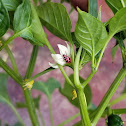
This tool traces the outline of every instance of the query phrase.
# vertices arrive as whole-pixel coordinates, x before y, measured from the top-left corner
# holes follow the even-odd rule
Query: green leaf
[[[50,32],[59,37],[62,39],[70,41],[72,40],[71,36],[71,32],[70,31],[72,27],[71,22],[65,7],[61,4],[57,3],[48,2],[43,4],[41,4],[43,5],[39,7],[37,11],[40,18],[42,22],[42,23]]]
[[[113,47],[112,50],[111,55],[112,53],[112,61],[114,62],[115,55],[119,46],[120,45],[117,45]]]
[[[126,8],[126,0],[105,0],[109,7],[110,7],[114,14],[118,11],[125,6]]]
[[[24,102],[16,102],[16,107],[19,108],[27,108],[27,104]]]
[[[72,36],[72,40],[76,47],[77,49],[78,47],[79,49],[80,45],[75,36],[75,33],[73,31],[71,34]]]
[[[23,0],[3,0],[3,4],[4,4],[8,11],[15,11],[16,9],[22,1]]]
[[[48,81],[44,82],[37,81],[33,84],[33,88],[31,89],[35,89],[39,90],[45,94],[48,98],[51,97],[51,96],[53,92],[56,88],[60,88],[61,87],[59,82],[53,78],[50,78]]]
[[[35,103],[35,108],[39,109],[39,103],[41,98],[40,94],[38,97],[34,98],[33,99],[34,105]],[[16,107],[19,108],[27,108],[27,104],[24,102],[16,102]]]
[[[81,64],[79,64],[83,66],[92,60],[91,59],[91,58],[89,54],[84,50],[83,49],[84,53],[83,52],[81,56],[82,60],[81,58]]]
[[[7,11],[3,3],[3,0],[0,0],[0,37],[4,35],[8,29],[9,28],[9,24],[10,20],[9,22],[9,16]]]
[[[27,28],[30,27],[32,19],[31,18],[31,8],[29,0],[23,0],[23,3],[19,6],[18,7],[16,10],[15,14],[14,15],[14,19],[13,24],[15,33],[19,32],[25,29],[25,28],[29,29]]]
[[[71,86],[65,81],[64,86],[64,88],[60,88],[60,93],[66,97],[69,101],[70,103],[79,108],[79,103],[78,98],[74,99],[75,100],[72,100],[73,96],[72,92],[74,88]],[[89,85],[88,85],[84,88],[85,96],[86,96],[87,104],[88,106],[91,102],[92,96],[91,90]],[[74,82],[73,77],[73,75],[73,74],[69,76],[71,77],[69,77],[72,82]],[[80,81],[81,83],[85,80],[84,79],[80,77]]]
[[[97,18],[98,14],[97,9],[97,0],[89,0],[89,2],[88,9],[89,7],[88,11],[89,10],[88,12],[93,16]]]
[[[101,7],[103,6],[100,6],[99,9],[97,19],[101,21]]]
[[[82,46],[91,56],[95,56],[103,47],[105,43],[104,42],[106,41],[103,41],[107,38],[107,34],[106,29],[103,23],[91,15],[78,9],[79,16],[78,19],[75,29],[75,35],[78,41]]]
[[[33,6],[30,2],[29,0],[24,0],[24,1],[17,9],[14,15],[14,19],[13,24],[15,33],[19,33],[20,31],[20,36],[30,41],[31,43],[32,44],[40,46],[43,46],[43,42],[44,43],[47,41],[46,34],[45,34],[40,22],[40,21],[37,15],[36,11]]]
[[[42,46],[42,42],[44,44],[46,44],[46,41],[48,41],[47,38],[47,36],[43,29],[40,21],[36,11],[34,7],[32,6],[34,5],[31,5],[32,13],[32,20],[31,29],[30,29],[32,33],[34,38],[36,39],[37,43],[35,44],[40,45]]]
[[[110,20],[109,27],[109,34],[112,34],[113,35],[117,33],[126,29],[126,8],[123,8],[117,12],[114,17]]]
[[[89,53],[86,53],[82,62],[82,64],[83,66],[89,62],[91,61],[91,57],[87,54]]]
[[[18,122],[13,125],[14,126],[21,126],[23,125],[19,122]]]
[[[39,103],[41,98],[40,94],[38,97],[34,98],[33,99],[35,106],[35,108],[39,109]]]

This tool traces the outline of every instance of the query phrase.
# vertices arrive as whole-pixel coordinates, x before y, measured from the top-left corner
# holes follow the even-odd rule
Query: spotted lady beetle
[[[63,55],[63,57],[66,62],[67,63],[71,63],[71,58],[66,55]]]

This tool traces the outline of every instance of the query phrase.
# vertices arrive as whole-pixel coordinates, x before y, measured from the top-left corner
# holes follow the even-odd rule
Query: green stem
[[[93,71],[92,71],[90,75],[88,77],[82,84],[84,87],[88,84],[96,72],[95,70]]]
[[[28,108],[29,115],[31,119],[33,126],[39,126],[39,123],[35,109],[35,107],[32,97],[31,91],[27,89],[25,90],[23,90],[25,98],[25,101],[27,105],[27,110]],[[25,78],[29,79],[32,75],[34,68],[38,52],[38,49],[39,47],[35,45],[33,48],[31,56],[28,67],[26,73]]]
[[[43,116],[41,113],[40,109],[37,109],[38,111],[39,116],[41,120],[42,126],[46,126],[45,123]]]
[[[77,89],[78,95],[78,97],[80,105],[81,118],[82,122],[82,126],[91,126],[91,124],[88,113],[87,108],[86,98],[84,92],[83,93],[83,88],[78,90]]]
[[[126,68],[122,68],[113,82],[106,94],[99,105],[97,109],[97,113],[96,113],[92,122],[93,125],[95,126],[102,115],[105,109],[108,105],[109,102],[116,90],[123,79],[125,77],[126,73]]]
[[[0,51],[8,44],[17,37],[18,37],[24,32],[28,29],[30,28],[28,27],[26,27],[26,28],[19,32],[12,35],[8,40],[4,42],[2,46],[0,47]]]
[[[13,104],[8,103],[8,104],[11,108],[15,114],[22,126],[26,126],[25,125],[21,117],[14,106],[13,105]]]
[[[68,83],[69,84],[74,87],[74,85],[71,80],[70,80],[63,67],[64,66],[58,65],[59,68],[65,79]],[[53,48],[47,39],[46,44],[46,45],[52,54],[55,54],[55,52]]]
[[[104,46],[101,52],[95,69],[97,71],[101,60],[105,50],[107,45],[108,45],[109,42],[113,35],[112,33],[111,35],[109,35],[107,39],[104,41],[106,41]]]
[[[82,47],[81,45],[76,56],[76,57],[74,65],[74,83],[76,88],[80,88],[80,84],[79,75],[79,65],[80,57],[82,49]]]
[[[58,65],[59,68],[64,77],[68,84],[70,84],[73,88],[74,86],[74,85],[70,79],[69,78],[64,69],[61,65]]]
[[[16,75],[18,74],[14,72],[4,61],[0,58],[0,67],[1,67],[14,79],[18,84],[22,85],[22,83],[23,81],[21,76],[20,75]]]
[[[29,115],[32,122],[32,125],[35,126],[39,126],[39,122],[35,111],[35,107],[33,101],[31,91],[30,92],[27,88],[26,90],[23,90],[23,91],[25,98],[25,102],[26,102]]]
[[[80,84],[79,75],[79,65],[80,57],[82,49],[82,47],[81,45],[76,56],[75,62],[74,65],[74,82],[76,89],[77,87],[77,92],[80,105],[81,117],[82,122],[82,126],[91,126],[91,125],[87,109],[87,104],[85,94],[84,94],[82,85]]]
[[[48,102],[49,108],[49,112],[51,124],[51,126],[54,126],[54,124],[52,112],[52,106],[51,101],[51,97],[48,97]]]
[[[39,77],[40,76],[41,76],[53,70],[54,70],[56,69],[51,67],[39,73],[32,77],[27,81],[25,82],[27,83]]]
[[[10,50],[8,46],[5,46],[5,49],[7,52],[11,61],[13,69],[17,74],[19,74],[17,65],[14,57],[11,50]]]
[[[33,48],[31,56],[28,67],[26,73],[25,78],[28,79],[31,77],[33,72],[36,61],[37,56],[38,52],[39,46],[36,46],[36,44]]]
[[[111,101],[109,104],[110,107],[114,105],[115,104],[116,104],[121,101],[125,99],[126,97],[126,93],[124,94],[123,94],[119,97]]]
[[[111,113],[114,114],[120,115],[121,114],[126,114],[126,108],[121,108],[123,109],[111,109]],[[104,119],[107,114],[107,111],[104,111],[104,114],[103,112],[102,116]]]
[[[112,109],[112,113],[115,114],[126,114],[126,108],[121,108],[123,109]]]
[[[78,113],[69,118],[63,122],[57,125],[58,126],[63,126],[67,124],[79,116],[80,116],[80,112],[78,112]]]

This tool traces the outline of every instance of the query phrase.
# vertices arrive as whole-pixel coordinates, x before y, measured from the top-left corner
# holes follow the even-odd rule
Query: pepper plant
[[[81,121],[75,124],[74,126],[96,126],[100,118],[108,116],[106,125],[110,125],[113,122],[110,117],[114,118],[117,117],[121,121],[114,121],[114,125],[118,125],[118,122],[123,125],[121,118],[117,115],[126,113],[126,108],[118,109],[112,109],[110,107],[124,99],[126,95],[125,90],[120,97],[110,102],[111,99],[121,82],[126,75],[126,63],[125,46],[124,41],[126,37],[126,0],[106,0],[106,2],[113,12],[114,16],[106,22],[101,22],[101,10],[97,11],[97,0],[88,0],[88,13],[81,10],[77,7],[78,16],[78,20],[76,24],[74,32],[71,32],[72,26],[70,18],[68,13],[64,5],[62,4],[63,0],[61,0],[61,3],[54,3],[49,0],[45,2],[41,0],[0,0],[0,37],[1,42],[0,51],[4,49],[6,50],[9,56],[10,60],[12,64],[12,68],[0,57],[0,67],[7,73],[0,73],[0,101],[10,106],[14,112],[18,119],[19,123],[14,125],[25,125],[21,117],[12,103],[7,91],[7,87],[8,75],[19,84],[22,89],[24,96],[25,100],[24,104],[20,102],[15,105],[19,108],[27,108],[31,121],[33,126],[39,126],[40,124],[36,112],[37,110],[41,119],[41,125],[46,126],[45,122],[40,111],[39,102],[41,95],[34,99],[32,98],[31,91],[33,89],[39,90],[45,94],[48,99],[51,125],[54,126],[53,118],[52,114],[51,97],[53,92],[55,88],[59,88],[60,93],[66,97],[71,103],[80,109],[80,113],[78,113],[72,117],[57,126],[62,126],[66,124],[81,114]],[[89,84],[88,84],[92,78],[98,70],[101,61],[104,55],[105,49],[113,36],[116,40],[116,44],[112,51],[112,55],[114,56],[117,49],[120,47],[121,51],[123,64],[121,69],[103,98],[100,103],[97,107],[91,107],[91,90]],[[33,45],[33,48],[31,56],[28,67],[24,76],[19,73],[17,65],[15,59],[11,50],[9,47],[10,43],[17,37],[21,37],[29,42]],[[51,53],[51,55],[55,62],[55,64],[49,63],[50,67],[43,71],[33,76],[34,67],[36,63],[36,59],[38,54],[38,50],[40,46],[44,48],[43,45],[47,46],[47,47]],[[53,70],[55,73],[55,69],[59,69],[63,75],[66,81],[65,80],[64,88],[61,88],[60,83],[52,78],[45,82],[38,81],[34,82],[34,79],[47,73]],[[43,27],[45,27],[53,34],[61,39],[65,41],[66,46],[59,43],[58,46],[60,54],[56,54],[55,51],[50,43],[44,30],[43,31]],[[91,64],[91,73],[87,78],[83,79],[80,75],[80,71],[89,61]],[[6,33],[9,28],[13,31],[13,35],[6,40],[2,36]],[[68,76],[65,70],[64,71],[64,66],[70,67],[73,71],[72,75]],[[115,114],[117,116],[112,116]]]

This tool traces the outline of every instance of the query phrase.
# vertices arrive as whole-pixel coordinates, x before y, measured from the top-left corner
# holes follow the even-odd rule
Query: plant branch
[[[51,67],[37,74],[29,79],[27,79],[29,80],[25,82],[27,83],[39,77],[40,76],[41,76],[53,70],[54,70],[56,69]]]
[[[51,97],[48,97],[48,102],[49,108],[49,112],[51,124],[51,126],[55,126],[54,125],[53,117],[52,110]]]
[[[93,71],[92,71],[90,75],[88,77],[82,84],[82,86],[84,86],[85,87],[90,81],[96,72],[96,70],[95,70]]]
[[[67,124],[79,116],[80,116],[80,112],[78,112],[78,113],[69,118],[63,122],[57,125],[58,126],[63,126]]]
[[[105,50],[107,46],[113,35],[114,34],[110,35],[109,35],[107,39],[103,41],[106,41],[104,46],[101,52],[95,69],[97,71],[100,63]]]
[[[24,95],[25,97],[25,101],[27,105],[28,112],[31,119],[32,123],[33,126],[39,126],[39,122],[35,111],[34,101],[33,103],[32,95],[30,90],[26,89],[27,90],[23,90]]]
[[[36,46],[36,44],[33,48],[31,56],[28,67],[26,73],[25,78],[28,79],[31,77],[33,72],[36,61],[37,56],[38,52],[39,46]]]
[[[0,67],[1,67],[15,80],[19,85],[23,85],[22,84],[23,81],[21,76],[19,75],[16,74],[18,73],[14,73],[16,72],[12,70],[0,57]]]
[[[25,101],[27,105],[27,110],[28,108],[29,115],[31,119],[33,126],[39,126],[39,123],[35,109],[35,107],[32,97],[31,91],[27,89],[25,90],[23,90],[25,98]],[[33,72],[37,56],[38,52],[38,49],[39,47],[35,45],[33,48],[31,56],[28,67],[26,73],[25,78],[28,79],[31,77]]]
[[[126,93],[124,94],[123,94],[117,98],[111,101],[109,104],[110,107],[114,105],[115,104],[116,104],[121,101],[125,99],[126,97]]]
[[[81,118],[82,122],[82,126],[91,126],[90,118],[89,117],[87,109],[87,104],[85,95],[83,91],[83,87],[82,89],[77,90],[78,97],[80,105]]]
[[[17,65],[14,57],[11,50],[10,50],[8,46],[5,46],[5,49],[7,52],[11,61],[13,69],[17,74],[19,74]]]
[[[92,122],[93,125],[96,125],[98,121],[102,115],[105,109],[108,105],[109,102],[116,90],[123,79],[125,77],[126,73],[126,68],[122,68],[113,82],[106,94],[99,105],[96,111],[97,111]]]
[[[74,66],[74,83],[76,88],[79,88],[80,86],[79,73],[79,64],[81,52],[82,51],[82,47],[81,45],[76,56]]]
[[[12,35],[8,40],[4,42],[0,48],[0,51],[8,44],[17,37],[18,37],[28,29],[30,28],[28,27],[26,27],[26,28],[19,32]]]

